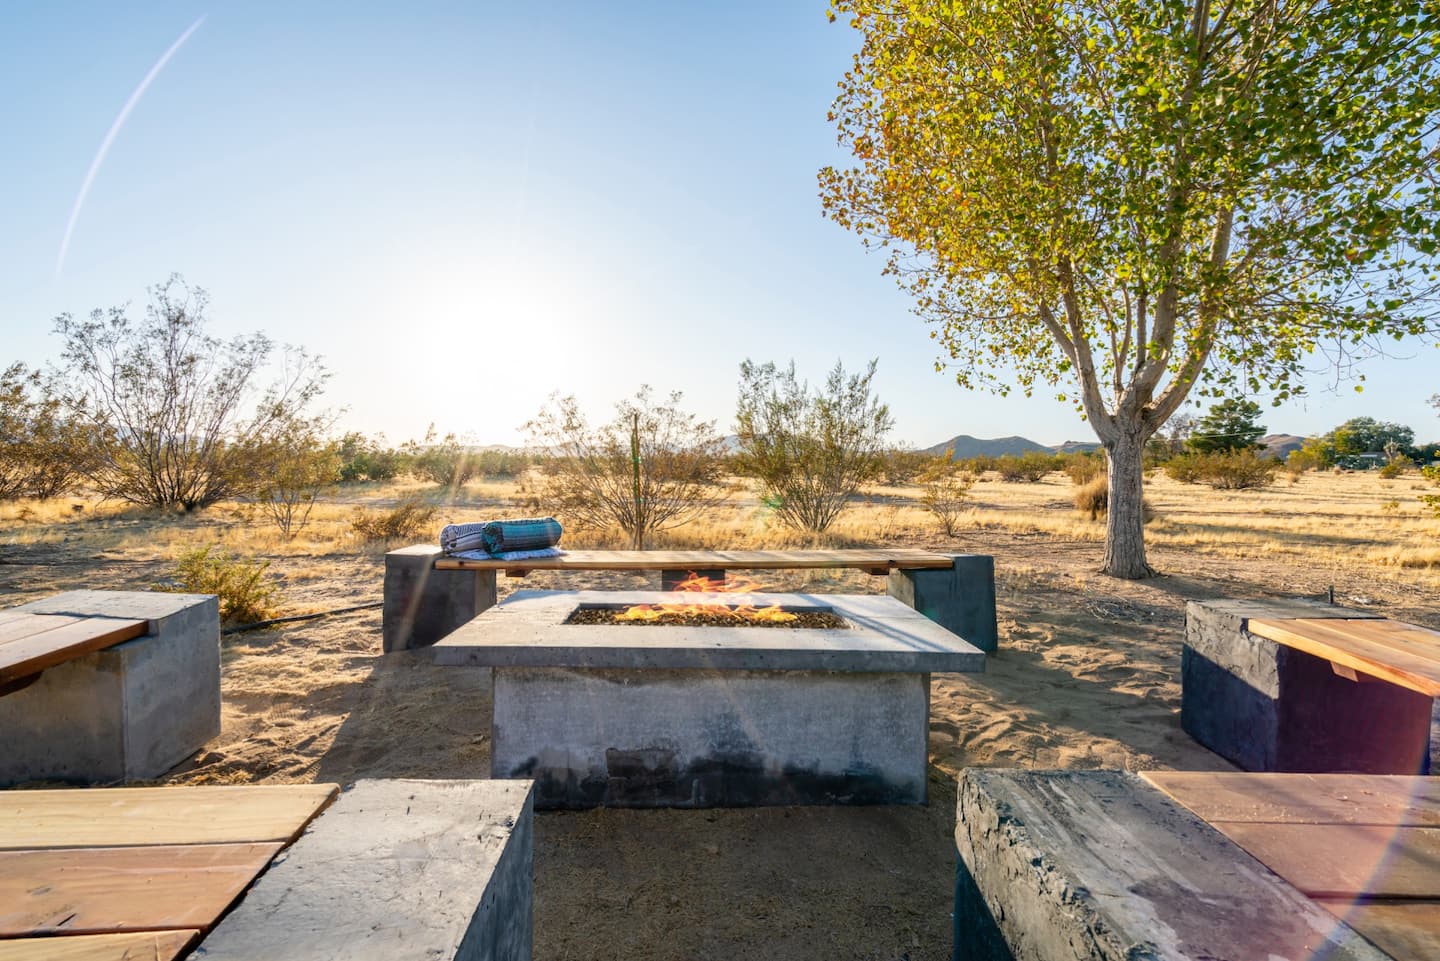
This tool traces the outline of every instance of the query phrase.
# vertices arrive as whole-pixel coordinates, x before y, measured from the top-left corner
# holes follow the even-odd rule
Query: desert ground
[[[965,766],[1214,770],[1228,767],[1179,729],[1179,662],[1186,600],[1219,597],[1324,597],[1333,588],[1336,602],[1440,629],[1440,524],[1417,499],[1434,488],[1413,474],[1392,480],[1360,474],[1306,474],[1262,491],[1223,492],[1153,476],[1148,482],[1150,560],[1162,576],[1126,583],[1099,575],[1103,527],[1073,510],[1070,480],[1057,473],[1038,483],[977,482],[956,536],[947,538],[910,488],[871,489],[822,540],[811,541],[775,528],[752,493],[737,481],[728,505],[666,537],[660,546],[726,547],[835,546],[913,547],[992,554],[996,564],[1001,646],[980,675],[935,675],[932,680],[930,802],[927,807],[816,808],[680,811],[603,810],[538,815],[535,857],[535,958],[540,959],[940,959],[950,957],[954,779]],[[223,637],[223,732],[166,780],[173,783],[348,781],[363,777],[482,778],[488,771],[488,677],[484,669],[436,668],[420,653],[381,655],[381,611],[373,607]],[[440,506],[427,540],[446,522],[530,514],[537,506],[523,483],[479,482],[453,493],[408,483],[348,486],[330,495],[301,535],[286,540],[249,506],[233,503],[190,515],[148,512],[84,499],[0,504],[0,608],[72,588],[144,589],[171,576],[180,553],[206,546],[269,562],[287,614],[315,613],[380,601],[384,543],[359,543],[349,531],[352,514],[418,493]],[[857,573],[815,576],[780,571],[765,587],[818,592],[883,592],[884,580]],[[645,588],[645,576],[534,574],[522,580],[500,578],[500,592],[541,587]],[[626,546],[616,534],[566,532],[566,546]]]

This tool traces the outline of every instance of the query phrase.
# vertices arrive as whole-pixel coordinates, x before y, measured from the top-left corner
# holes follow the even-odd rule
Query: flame
[[[705,615],[721,617],[740,623],[753,622],[788,622],[798,620],[797,615],[782,610],[778,604],[760,608],[743,600],[737,605],[710,603],[684,603],[678,602],[656,605],[643,604],[633,606],[615,615],[615,621],[656,622],[668,617],[681,617],[689,615]],[[715,580],[693,573],[674,587],[674,593],[717,593],[722,592],[744,594],[761,590],[758,582],[744,578]]]

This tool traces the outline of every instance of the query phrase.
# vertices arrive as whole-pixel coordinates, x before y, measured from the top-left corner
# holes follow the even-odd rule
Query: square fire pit
[[[492,777],[535,779],[537,806],[578,808],[598,806],[689,807],[806,804],[925,803],[930,673],[983,671],[984,653],[901,602],[886,596],[632,592],[523,592],[486,611],[430,648],[436,663],[493,667]],[[668,604],[831,612],[846,625],[833,628],[566,623],[576,612]]]

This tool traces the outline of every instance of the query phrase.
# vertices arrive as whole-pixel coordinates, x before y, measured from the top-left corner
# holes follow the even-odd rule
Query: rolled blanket
[[[562,533],[561,525],[552,517],[546,517],[456,525],[448,525],[441,531],[440,542],[443,550],[450,554],[466,551],[483,550],[493,555],[550,548],[558,544]]]

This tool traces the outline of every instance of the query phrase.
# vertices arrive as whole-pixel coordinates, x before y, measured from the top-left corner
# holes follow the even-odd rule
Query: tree
[[[974,475],[966,471],[955,461],[953,448],[947,448],[942,455],[932,457],[919,476],[922,490],[920,500],[923,506],[939,520],[946,536],[954,537],[963,510],[974,482]]]
[[[339,442],[328,442],[323,438],[325,424],[318,420],[295,420],[265,444],[253,459],[261,478],[257,488],[257,499],[265,513],[285,536],[293,538],[307,526],[314,504],[323,491],[339,482],[342,462]]]
[[[65,416],[60,400],[47,386],[38,372],[27,370],[23,364],[16,363],[0,372],[0,500],[24,497],[43,499],[59,496],[75,486],[88,462],[90,440],[84,426]]]
[[[1378,421],[1370,417],[1357,417],[1346,421],[1326,435],[1337,455],[1350,456],[1367,453],[1384,452],[1392,443],[1400,451],[1412,449],[1414,444],[1414,433],[1411,428],[1395,423]]]
[[[208,294],[176,275],[152,290],[144,322],[132,322],[123,307],[95,311],[83,322],[65,313],[55,320],[55,330],[64,338],[62,382],[66,385],[65,403],[73,415],[92,427],[97,461],[89,477],[100,493],[135,504],[200,508],[232,496],[253,493],[262,479],[257,456],[298,421],[321,391],[326,375],[317,360],[294,348],[284,351],[281,375],[257,396],[255,382],[276,352],[273,342],[259,332],[225,342],[206,333]]]
[[[614,525],[630,535],[635,549],[641,549],[647,536],[683,524],[724,498],[718,486],[722,474],[724,441],[715,433],[714,422],[701,422],[678,406],[683,395],[677,391],[658,403],[647,386],[642,386],[632,399],[617,403],[615,417],[607,424],[592,428],[581,413],[575,396],[555,397],[525,427],[539,455],[542,474],[541,499],[551,510],[580,527],[604,528]]]
[[[919,0],[833,0],[864,38],[832,111],[840,142],[853,150],[858,167],[820,171],[821,200],[832,219],[890,252],[887,270],[913,296],[964,387],[1051,386],[1082,410],[1109,455],[1109,504],[1103,571],[1127,579],[1148,575],[1142,527],[1142,449],[1196,387],[1211,395],[1268,390],[1279,400],[1301,391],[1300,376],[1312,351],[1329,349],[1340,366],[1392,337],[1435,332],[1440,241],[1440,189],[1433,180],[1440,101],[1440,22],[1433,0],[1356,0],[1352,2],[1083,0],[1071,4]]]
[[[758,366],[748,359],[742,362],[736,421],[740,471],[759,480],[766,500],[783,523],[798,529],[821,533],[828,529],[861,485],[878,477],[884,469],[885,437],[894,425],[887,406],[871,395],[871,383],[878,363],[872,359],[864,373],[847,376],[840,362],[829,372],[823,389],[813,390],[798,378],[793,360],[783,372],[772,362]]]
[[[1226,398],[1211,407],[1210,411],[1198,421],[1187,443],[1189,449],[1201,453],[1208,453],[1256,449],[1261,446],[1257,443],[1265,428],[1257,421],[1261,414],[1259,403],[1239,398]]]

